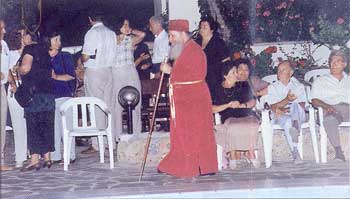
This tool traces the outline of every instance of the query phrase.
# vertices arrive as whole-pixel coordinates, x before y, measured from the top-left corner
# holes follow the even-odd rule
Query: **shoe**
[[[335,156],[334,160],[337,160],[338,159],[343,161],[344,163],[346,161],[345,158],[344,154],[341,148],[342,147],[335,147]]]
[[[346,162],[346,161],[345,157],[343,153],[339,154],[336,154],[336,155],[334,159],[337,160],[338,159],[344,162]]]
[[[57,164],[64,165],[64,160],[62,159],[63,160],[58,160],[52,161],[52,164]],[[72,160],[71,158],[70,163],[71,164],[75,163],[76,159]]]
[[[260,162],[259,160],[255,159],[251,159],[250,161],[254,168],[260,168],[261,163]]]
[[[23,172],[30,171],[35,169],[36,171],[40,170],[41,166],[39,161],[38,163],[25,167],[24,167],[19,171]]]
[[[90,154],[95,153],[98,151],[93,147],[91,146],[87,149],[82,151],[81,154]]]
[[[52,160],[52,164],[59,164],[63,163],[63,160]]]
[[[301,158],[297,149],[296,150],[296,146],[292,152],[292,156],[294,164],[299,164],[303,163],[302,159]]]
[[[42,166],[43,168],[47,167],[48,169],[51,168],[52,164],[53,164],[51,160],[47,160],[49,161],[44,161],[44,164]]]
[[[23,166],[23,162],[19,161],[20,162],[16,162],[15,168],[22,168]]]
[[[198,176],[212,176],[216,174],[217,173],[209,173],[205,174],[201,174]]]
[[[166,173],[164,172],[163,172],[158,169],[157,168],[157,173],[162,174]]]
[[[233,170],[237,169],[237,166],[238,160],[230,160],[229,163],[229,168]]]
[[[9,171],[13,170],[13,168],[8,166],[2,165],[0,165],[0,171]]]

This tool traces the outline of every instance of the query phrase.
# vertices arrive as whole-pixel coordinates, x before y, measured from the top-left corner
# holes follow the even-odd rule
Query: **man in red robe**
[[[212,104],[210,94],[205,79],[207,67],[206,57],[202,49],[196,42],[192,40],[189,32],[189,25],[187,20],[171,20],[169,23],[169,40],[172,45],[170,51],[170,58],[175,60],[172,68],[169,64],[162,63],[161,67],[161,71],[170,75],[170,85],[169,92],[171,107],[170,136],[170,151],[160,163],[158,167],[159,171],[178,177],[190,177],[216,173],[218,170],[216,150],[216,145],[213,128]]]

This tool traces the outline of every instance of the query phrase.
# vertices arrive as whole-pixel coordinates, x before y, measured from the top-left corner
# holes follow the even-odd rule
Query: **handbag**
[[[24,108],[29,106],[30,104],[33,100],[33,89],[31,87],[24,85],[26,84],[20,84],[19,82],[19,86],[18,86],[16,91],[14,95],[16,100],[20,106]]]
[[[33,101],[34,94],[33,92],[34,90],[32,86],[29,86],[25,84],[21,84],[18,80],[18,84],[15,94],[14,92],[14,96],[19,105],[24,108],[29,106],[32,101]],[[10,73],[12,76],[13,78],[12,72]],[[18,77],[18,74],[17,75]]]

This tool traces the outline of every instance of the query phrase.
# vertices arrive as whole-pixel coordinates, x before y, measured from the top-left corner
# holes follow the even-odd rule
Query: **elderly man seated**
[[[341,148],[339,134],[338,129],[338,125],[342,122],[349,121],[350,97],[350,80],[349,76],[344,73],[347,61],[345,54],[341,51],[332,51],[329,57],[330,74],[325,75],[316,79],[312,86],[311,94],[312,104],[317,107],[322,107],[324,111],[324,119],[323,123],[328,136],[328,138],[335,150],[335,159],[341,160],[345,162],[345,157]]]
[[[277,75],[278,81],[275,82],[269,85],[266,100],[271,107],[273,113],[272,118],[273,118],[272,122],[281,126],[284,130],[284,134],[288,143],[289,147],[291,151],[293,160],[295,164],[301,163],[301,159],[297,147],[299,132],[301,125],[305,120],[305,111],[304,111],[306,99],[306,95],[304,86],[296,78],[292,77],[294,72],[294,71],[289,61],[282,61],[278,66],[278,70]]]

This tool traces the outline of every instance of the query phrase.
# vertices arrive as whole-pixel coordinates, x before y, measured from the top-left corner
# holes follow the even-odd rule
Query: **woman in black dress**
[[[196,41],[202,48],[206,54],[207,60],[207,70],[206,81],[208,85],[212,99],[215,94],[215,90],[217,85],[222,81],[221,74],[222,62],[227,59],[229,59],[229,51],[224,41],[220,37],[217,31],[218,27],[218,24],[212,17],[208,16],[201,19],[200,24],[199,31],[199,35]]]
[[[53,93],[52,71],[51,60],[49,53],[49,46],[43,40],[37,44],[33,44],[25,47],[20,58],[20,66],[18,69],[22,79],[22,84],[33,89],[33,99],[28,107],[24,107],[24,117],[26,118],[27,132],[27,138],[28,148],[31,155],[31,160],[30,164],[20,170],[23,171],[29,171],[34,169],[38,170],[42,167],[51,167],[50,152],[54,152],[54,119],[55,101]],[[44,164],[41,165],[40,160],[40,155],[43,156]]]

